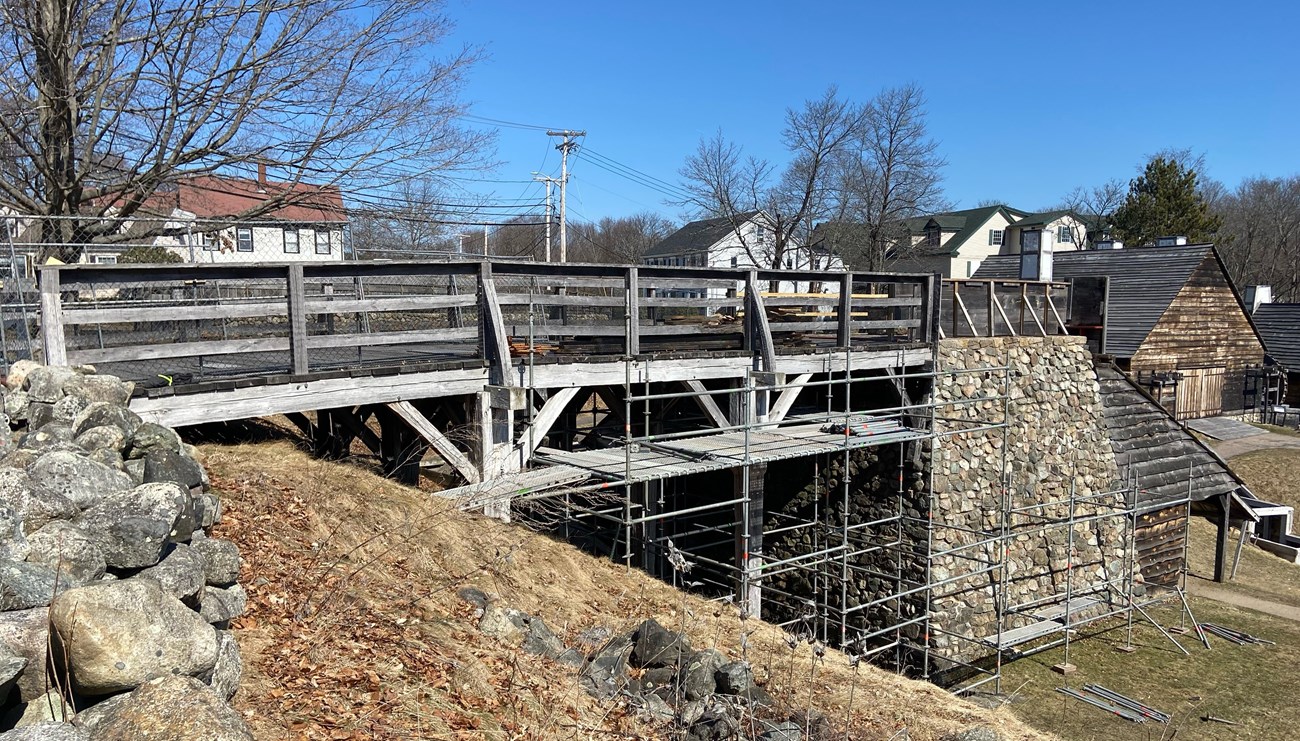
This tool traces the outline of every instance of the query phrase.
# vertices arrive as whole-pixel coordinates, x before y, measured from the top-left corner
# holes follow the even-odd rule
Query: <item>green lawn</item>
[[[1300,731],[1300,684],[1288,674],[1300,665],[1300,624],[1206,600],[1193,598],[1190,602],[1198,620],[1222,624],[1276,642],[1277,646],[1237,646],[1211,636],[1211,650],[1206,650],[1191,633],[1178,639],[1193,655],[1186,657],[1146,622],[1135,623],[1134,643],[1139,649],[1131,654],[1115,650],[1126,641],[1122,626],[1072,643],[1070,660],[1079,670],[1065,678],[1049,669],[1063,660],[1063,648],[1059,647],[1003,666],[1003,691],[1016,694],[1009,708],[1029,724],[1067,739],[1148,740],[1165,738],[1192,739],[1255,739],[1273,741],[1296,738]],[[1175,717],[1169,727],[1149,721],[1138,725],[1109,715],[1078,700],[1054,691],[1067,683],[1074,688],[1094,682],[1140,700]],[[1152,614],[1163,623],[1176,623],[1177,611],[1163,606]],[[1240,722],[1241,726],[1230,726],[1201,720],[1207,714]]]

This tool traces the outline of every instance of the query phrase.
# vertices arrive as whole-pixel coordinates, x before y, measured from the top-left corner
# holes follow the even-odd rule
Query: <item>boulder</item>
[[[178,434],[172,429],[153,423],[146,422],[140,425],[130,437],[128,455],[132,459],[143,459],[151,450],[180,452],[182,443]]]
[[[228,588],[203,587],[200,598],[201,602],[200,614],[205,621],[223,628],[231,619],[241,616],[247,610],[247,594],[241,585],[236,584]]]
[[[715,674],[726,662],[726,657],[720,652],[714,649],[705,649],[691,654],[681,669],[679,680],[682,693],[687,700],[700,700],[716,692]]]
[[[40,431],[55,421],[53,404],[32,400],[28,402],[26,428],[29,439],[33,433]],[[29,445],[25,441],[23,445]]]
[[[780,722],[761,722],[761,731],[757,737],[758,741],[803,741],[803,731],[801,726],[791,721],[782,721]]]
[[[27,538],[30,550],[26,560],[30,563],[40,564],[60,572],[60,579],[76,583],[84,583],[97,580],[105,574],[106,566],[104,555],[91,537],[70,522],[57,520],[48,523]]]
[[[55,590],[63,591],[72,585],[59,579],[54,569],[40,564],[17,562],[0,562],[0,611],[24,610],[49,605],[54,596]]]
[[[9,418],[11,424],[21,424],[27,421],[30,402],[30,396],[23,390],[9,392],[4,398],[3,411]]]
[[[21,701],[28,702],[44,694],[48,690],[46,656],[47,658],[49,611],[47,607],[41,607],[28,610],[0,613],[0,644],[13,654],[25,660],[26,664],[18,676],[17,683]]]
[[[74,396],[64,396],[51,406],[52,421],[70,426],[77,416],[89,403],[85,398]]]
[[[718,694],[741,695],[754,686],[754,679],[752,670],[749,664],[743,661],[733,661],[722,665],[715,674]]]
[[[15,653],[5,646],[0,645],[0,705],[4,705],[17,682],[19,676],[28,662],[25,658]]]
[[[91,737],[85,730],[65,722],[47,721],[39,724],[17,728],[0,734],[0,741],[90,741]]]
[[[108,450],[119,454],[124,451],[127,444],[126,434],[118,427],[110,425],[103,425],[89,429],[74,437],[74,443],[88,451]]]
[[[156,582],[146,579],[129,579],[120,581],[100,582],[66,591],[56,597],[50,608],[50,623],[53,633],[55,659],[70,676],[75,690],[86,695],[101,695],[131,689],[154,677],[172,675],[196,676],[211,671],[216,663],[218,648],[216,631],[199,616],[174,597],[164,592]]]
[[[12,508],[22,515],[24,532],[29,534],[37,531],[50,521],[71,519],[79,515],[79,510],[70,499],[34,481],[25,471],[12,468],[0,468],[0,504]]]
[[[24,386],[27,378],[30,373],[37,368],[42,367],[41,364],[29,359],[21,359],[9,366],[7,375],[5,377],[5,385],[11,395],[20,391]]]
[[[648,619],[640,624],[634,632],[634,647],[629,661],[633,667],[656,667],[680,663],[683,658],[690,654],[691,649],[685,637],[665,628],[654,619]]]
[[[665,722],[672,721],[676,714],[672,707],[662,698],[657,695],[651,694],[645,696],[642,711],[643,716],[648,720],[652,722]]]
[[[478,626],[480,631],[484,634],[515,646],[523,642],[527,630],[529,616],[514,608],[507,608],[489,604],[480,620]]]
[[[21,561],[25,559],[30,552],[30,545],[24,531],[22,513],[7,505],[0,504],[0,560]]]
[[[237,692],[242,675],[242,659],[236,639],[230,631],[218,631],[218,653],[216,663],[213,670],[205,680],[223,700],[229,700]]]
[[[126,472],[131,478],[133,485],[139,485],[144,483],[144,461],[141,459],[129,459],[124,462],[124,467]]]
[[[42,486],[66,497],[83,510],[93,506],[109,495],[131,488],[131,481],[128,475],[78,454],[59,450],[43,454],[27,468],[32,480],[40,482]]]
[[[123,406],[101,402],[92,402],[80,412],[74,420],[72,426],[74,436],[79,435],[92,428],[105,425],[117,426],[130,438],[143,422],[138,415]]]
[[[943,736],[941,741],[1002,741],[1002,737],[1000,733],[991,727],[985,726],[977,726],[954,733]]]
[[[556,659],[566,650],[563,643],[550,629],[540,617],[531,617],[527,622],[527,626],[521,647],[525,652],[546,657],[550,659]]]
[[[684,738],[688,741],[732,741],[740,736],[741,724],[725,707],[714,706],[707,709],[700,719],[688,728]]]
[[[252,741],[254,737],[243,718],[209,687],[193,677],[179,676],[163,676],[148,681],[98,714],[93,720],[94,737],[100,739],[148,739],[152,741]]]
[[[117,377],[105,374],[87,375],[78,374],[66,379],[63,383],[64,393],[69,396],[84,399],[86,403],[98,402],[126,406],[134,389],[134,384],[123,381]]]
[[[480,610],[486,609],[490,601],[486,593],[474,586],[466,586],[458,589],[457,594],[460,599],[472,605]],[[237,548],[234,552],[235,557],[238,558]]]
[[[19,728],[33,726],[53,721],[62,724],[69,723],[73,710],[57,691],[52,688],[49,692],[27,703],[23,709],[20,716],[14,725]]]
[[[65,396],[64,383],[74,375],[72,369],[59,366],[39,366],[30,370],[25,377],[24,387],[33,401],[52,404]]]
[[[585,666],[579,672],[579,682],[583,689],[591,695],[599,699],[607,699],[614,696],[627,685],[628,658],[633,648],[633,640],[631,636],[617,636],[609,641],[593,654]]]
[[[202,537],[197,531],[190,545],[203,557],[206,585],[224,587],[235,583],[238,579],[241,566],[241,559],[237,546],[231,541],[219,538]],[[486,598],[484,598],[484,606],[486,606]]]
[[[145,483],[156,482],[175,482],[188,489],[202,486],[203,480],[202,468],[193,458],[175,451],[164,449],[155,449],[148,452],[144,457],[144,479]]]
[[[205,585],[204,572],[204,559],[193,547],[178,543],[158,564],[140,571],[135,577],[151,578],[158,581],[162,589],[194,609],[200,605],[199,596]]]
[[[133,569],[151,566],[159,561],[165,546],[173,537],[178,521],[182,521],[183,503],[190,501],[187,493],[174,484],[155,484],[142,484],[126,491],[116,492],[83,512],[83,529],[101,550],[109,567]]]
[[[108,697],[89,707],[81,709],[74,715],[72,722],[75,726],[87,732],[91,738],[95,738],[97,729],[101,722],[115,713],[117,707],[123,703],[131,696],[128,692]]]

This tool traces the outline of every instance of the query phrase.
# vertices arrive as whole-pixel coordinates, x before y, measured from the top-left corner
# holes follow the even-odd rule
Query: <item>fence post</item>
[[[626,298],[626,309],[628,316],[626,328],[625,349],[628,356],[634,357],[640,354],[639,293],[639,272],[637,266],[629,266],[626,270],[625,282]]]
[[[290,346],[291,372],[296,375],[309,373],[304,295],[305,291],[303,265],[295,262],[288,267],[287,282],[287,297],[290,328]]]
[[[837,346],[847,349],[851,344],[852,307],[853,303],[852,297],[854,281],[853,274],[847,272],[841,277],[840,298],[838,311]]]
[[[41,267],[39,274],[41,307],[40,324],[46,364],[53,366],[64,366],[68,365],[62,313],[62,305],[60,291],[60,276],[58,267]]]

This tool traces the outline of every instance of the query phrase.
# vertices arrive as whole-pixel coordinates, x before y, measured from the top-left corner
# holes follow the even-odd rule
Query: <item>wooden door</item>
[[[1226,375],[1226,368],[1222,367],[1180,369],[1181,379],[1177,384],[1175,414],[1177,419],[1189,419],[1219,415],[1222,411],[1222,401],[1224,380]]]

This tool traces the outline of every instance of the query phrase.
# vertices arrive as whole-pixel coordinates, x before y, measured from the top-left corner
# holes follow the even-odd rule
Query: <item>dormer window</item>
[[[1057,226],[1057,242],[1071,244],[1074,242],[1074,236],[1070,227],[1065,225]]]
[[[940,246],[941,232],[937,227],[933,227],[926,230],[926,246],[932,247],[936,247]]]

